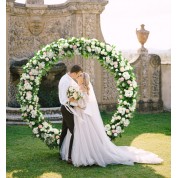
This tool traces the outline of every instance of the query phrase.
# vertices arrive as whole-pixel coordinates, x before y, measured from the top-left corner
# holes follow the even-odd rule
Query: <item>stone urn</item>
[[[147,40],[149,35],[149,31],[145,30],[144,27],[146,25],[142,24],[141,27],[141,29],[139,30],[136,29],[136,32],[138,40],[141,44],[141,49],[145,49],[144,44],[145,44]]]

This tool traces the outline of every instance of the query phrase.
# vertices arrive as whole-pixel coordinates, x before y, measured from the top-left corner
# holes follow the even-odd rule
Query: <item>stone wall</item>
[[[7,106],[13,106],[13,103],[16,103],[16,95],[17,91],[16,87],[18,80],[13,81],[13,73],[9,70],[11,66],[14,62],[21,61],[26,59],[30,59],[37,51],[47,44],[52,42],[60,38],[66,38],[74,36],[77,37],[96,38],[101,41],[104,41],[100,26],[100,15],[104,9],[108,1],[102,0],[97,0],[93,1],[89,0],[69,0],[62,4],[50,5],[45,5],[41,0],[26,1],[26,4],[15,3],[13,0],[8,0],[7,3],[7,69],[7,82],[8,86],[7,97]],[[85,71],[90,74],[94,88],[99,104],[104,105],[112,104],[116,102],[116,97],[117,93],[113,77],[106,71],[102,68],[96,59],[84,60],[80,57],[77,56],[72,60],[65,59],[64,62],[68,69],[75,64],[81,65],[84,70]]]
[[[161,69],[162,73],[162,95],[163,105],[165,110],[170,111],[171,109],[171,64],[162,64],[161,67],[162,71]]]
[[[171,111],[171,50],[149,50],[149,53],[153,53],[158,55],[160,57],[161,61],[161,92],[163,104],[163,109],[169,111]],[[139,54],[134,50],[126,50],[124,51],[123,52],[123,56],[126,58],[132,63],[138,59],[139,58]]]

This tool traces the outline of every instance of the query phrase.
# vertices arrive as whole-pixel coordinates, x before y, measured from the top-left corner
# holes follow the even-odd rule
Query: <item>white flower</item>
[[[121,120],[122,123],[124,123],[126,119],[123,117]]]
[[[33,110],[33,105],[30,105],[29,108],[31,110]]]
[[[90,52],[91,52],[91,49],[88,45],[87,47],[87,51]]]
[[[31,69],[32,76],[33,75],[38,75],[39,74],[38,70],[34,69]]]
[[[129,90],[125,90],[125,96],[128,97],[132,97],[133,95],[133,91]]]
[[[46,128],[50,125],[45,121],[41,124],[43,124],[44,128]]]
[[[115,125],[112,125],[112,129],[115,129]]]
[[[120,66],[123,67],[125,66],[125,61],[122,60],[120,63]]]
[[[125,119],[124,124],[125,128],[126,127],[129,125],[130,121],[127,119]]]
[[[132,81],[133,88],[136,88],[137,86],[137,82],[136,81]]]
[[[111,129],[110,125],[108,124],[106,125],[105,126],[105,130],[108,131]]]
[[[25,73],[23,73],[21,77],[21,79],[25,80],[28,79],[29,79],[29,75],[28,75]]]
[[[100,54],[101,52],[101,48],[100,47],[96,47],[95,50],[96,53]]]
[[[28,82],[24,84],[24,88],[27,90],[32,90],[32,87],[31,86]]]
[[[48,53],[47,51],[47,56],[50,58],[54,57],[55,53],[54,55],[54,52],[50,51]]]
[[[34,97],[34,101],[38,102],[39,100],[39,98],[36,94]]]
[[[121,133],[122,130],[120,126],[117,126],[116,129],[117,133]]]
[[[31,92],[30,91],[26,93],[26,98],[27,100],[31,100],[32,96]]]
[[[112,51],[112,47],[110,45],[106,45],[106,51],[108,52]]]
[[[30,80],[34,80],[34,76],[30,76]]]
[[[54,134],[59,134],[59,130],[54,128],[53,130]]]
[[[106,62],[109,63],[111,62],[110,57],[108,55],[106,58]]]
[[[136,107],[133,106],[129,107],[130,112],[131,111],[134,111],[136,109],[134,108]]]
[[[125,70],[125,68],[124,67],[120,67],[120,72],[124,72]]]
[[[34,127],[36,128],[32,128],[34,129],[32,130],[34,134],[38,134],[38,127]]]
[[[45,64],[46,63],[42,62],[40,63],[39,64],[39,69],[43,69],[45,65]]]
[[[123,75],[123,76],[127,81],[130,77],[130,76],[128,72],[124,72]]]
[[[106,45],[102,42],[101,41],[100,45],[103,49],[105,46]]]
[[[37,60],[33,60],[32,64],[33,63],[35,66],[37,64]]]
[[[36,77],[35,81],[36,85],[39,85],[40,82],[38,77],[37,79]]]
[[[32,110],[31,112],[32,118],[35,118],[37,114],[37,111],[36,110]]]
[[[121,118],[121,116],[117,116],[116,119],[116,120],[120,120]]]
[[[118,67],[118,63],[116,62],[113,63],[115,69],[116,68]]]
[[[118,112],[122,114],[120,115],[124,115],[125,113],[125,111],[126,109],[122,107],[118,107]]]
[[[107,135],[110,135],[108,136],[112,135],[111,131],[107,131]]]
[[[64,48],[68,48],[69,44],[67,43],[66,42],[63,46]]]
[[[130,87],[127,89],[132,91],[133,89],[133,87]]]
[[[116,138],[118,134],[116,133],[114,133],[114,135]]]

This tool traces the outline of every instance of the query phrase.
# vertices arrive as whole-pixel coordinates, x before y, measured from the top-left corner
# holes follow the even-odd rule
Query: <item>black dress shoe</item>
[[[68,159],[67,162],[68,164],[72,164],[72,160],[70,159]]]

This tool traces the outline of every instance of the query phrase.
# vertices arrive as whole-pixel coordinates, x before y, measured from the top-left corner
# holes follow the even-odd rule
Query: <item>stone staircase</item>
[[[21,108],[18,108],[6,107],[6,124],[9,125],[24,125],[28,124],[26,122],[22,120],[20,109]],[[60,107],[54,107],[50,108],[40,108],[40,109],[42,112],[46,120],[48,120],[52,123],[60,123],[62,122],[62,118],[61,109]]]

